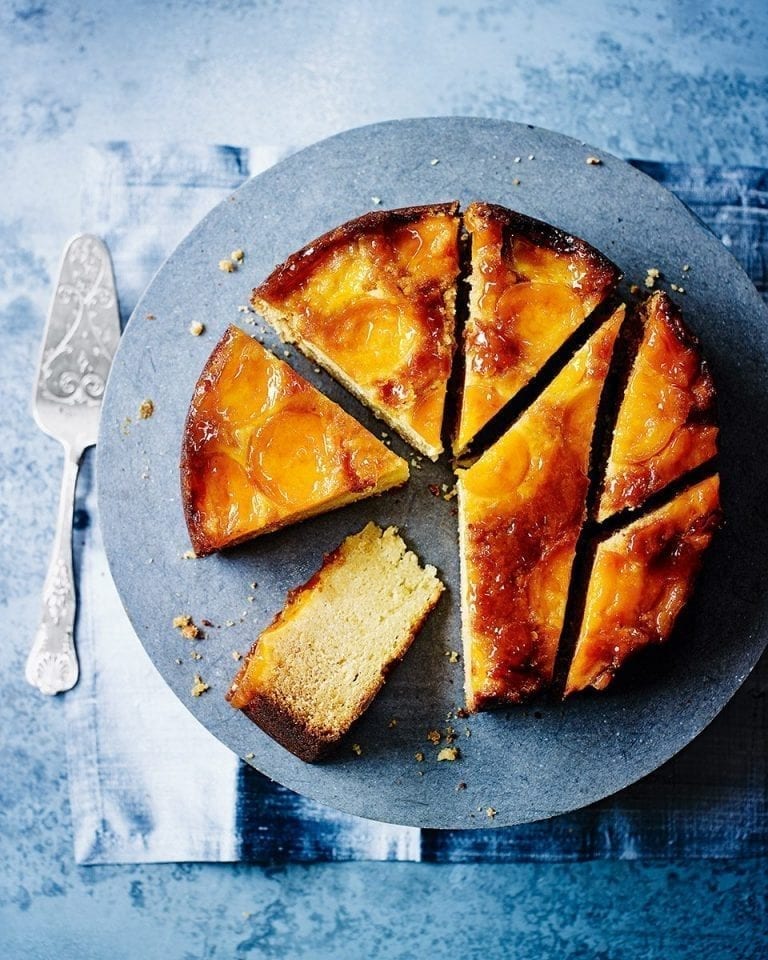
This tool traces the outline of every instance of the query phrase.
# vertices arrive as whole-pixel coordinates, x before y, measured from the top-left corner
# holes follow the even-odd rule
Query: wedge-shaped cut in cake
[[[617,285],[621,273],[615,265],[589,244],[552,226],[497,205],[485,203],[470,203],[463,220],[471,236],[471,263],[469,314],[464,332],[464,374],[461,407],[453,448],[455,456],[464,452],[480,429],[520,391]]]
[[[447,386],[455,345],[455,311],[456,281],[459,269],[457,202],[387,211],[374,211],[332,230],[289,257],[253,292],[252,305],[274,326],[283,340],[294,344],[338,379],[342,384],[418,450],[435,460],[442,451],[441,433]]]
[[[368,707],[384,683],[390,668],[405,655],[415,636],[444,589],[433,566],[420,567],[418,557],[408,550],[394,527],[383,530],[371,523],[325,558],[323,566],[307,583],[290,593],[286,605],[257,640],[245,660],[227,696],[232,706],[240,709],[277,742],[308,763],[317,760],[338,742]]]
[[[698,341],[684,325],[680,311],[664,292],[656,292],[640,308],[643,331],[618,414],[606,470],[598,517],[600,521],[621,510],[637,508],[652,495],[716,455],[718,430],[715,420],[715,390],[708,368],[700,353]]]
[[[197,555],[204,555],[308,517],[328,511],[404,483],[408,478],[408,465],[332,401],[240,329],[230,326],[214,349],[196,385],[184,429],[181,468],[182,501],[192,544]]]
[[[588,586],[582,623],[566,684],[565,695],[591,687],[601,690],[607,686],[628,657],[640,650],[667,640],[680,612],[690,596],[703,554],[720,522],[719,477],[715,475],[678,494],[672,501],[620,530],[598,545]]]
[[[576,546],[586,515],[590,453],[600,397],[624,311],[622,306],[592,337],[513,426],[468,469],[458,471],[459,529],[462,584],[462,624],[467,708],[471,711],[524,701],[551,683],[562,628]]]

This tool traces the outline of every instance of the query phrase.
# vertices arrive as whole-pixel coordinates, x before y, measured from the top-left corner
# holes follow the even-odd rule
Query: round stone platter
[[[625,162],[567,137],[530,126],[470,118],[435,118],[389,122],[352,130],[309,147],[254,178],[213,210],[178,247],[151,282],[125,330],[109,379],[98,445],[98,491],[103,534],[113,577],[136,632],[167,684],[205,727],[264,774],[302,794],[349,813],[393,823],[439,828],[500,827],[577,809],[624,787],[658,767],[695,737],[735,693],[765,648],[768,595],[768,460],[760,449],[768,430],[768,316],[752,283],[719,241],[671,194]],[[332,227],[369,210],[452,200],[499,202],[581,236],[619,264],[628,282],[642,283],[648,268],[659,268],[663,282],[683,285],[686,294],[671,293],[702,342],[720,395],[722,493],[726,522],[709,553],[694,596],[668,646],[603,693],[454,719],[463,702],[463,665],[450,652],[461,652],[455,500],[444,500],[441,485],[454,486],[449,459],[432,464],[392,436],[392,448],[413,463],[407,487],[300,524],[206,559],[184,559],[189,544],[179,496],[179,458],[182,427],[195,384],[208,355],[228,324],[238,324],[283,357],[286,349],[255,314],[242,312],[252,288],[293,251]],[[434,563],[448,588],[435,611],[362,720],[329,761],[308,766],[279,746],[223,699],[238,666],[232,651],[244,652],[283,604],[288,590],[304,582],[321,564],[323,555],[370,520],[396,527],[424,562]],[[387,429],[331,379],[290,348],[288,363],[377,434]],[[454,727],[461,759],[440,762],[427,733]],[[185,613],[211,623],[201,641],[192,644],[171,626],[174,616]],[[220,272],[218,262],[240,247],[245,261],[235,273]],[[139,406],[148,397],[155,405],[151,419],[138,419]],[[190,693],[197,673],[210,688],[197,698]],[[205,334],[194,338],[187,330],[195,319],[205,324]]]

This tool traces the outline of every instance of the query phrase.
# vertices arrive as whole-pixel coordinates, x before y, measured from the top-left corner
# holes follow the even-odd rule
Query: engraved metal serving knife
[[[25,669],[26,680],[47,695],[70,690],[77,682],[79,671],[73,636],[76,602],[72,562],[72,530],[75,487],[79,464],[85,449],[96,443],[101,403],[109,370],[120,336],[119,313],[111,260],[104,242],[94,235],[78,235],[65,248],[58,280],[48,315],[33,404],[34,418],[42,430],[62,443],[66,455],[54,547],[44,587],[41,619]]]

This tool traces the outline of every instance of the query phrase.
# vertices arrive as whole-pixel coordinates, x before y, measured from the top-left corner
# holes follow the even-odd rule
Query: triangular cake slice
[[[651,645],[664,642],[670,635],[677,617],[690,596],[705,551],[720,520],[718,475],[714,475],[679,494],[670,502],[615,533],[598,545],[589,582],[580,632],[566,683],[565,695],[591,687],[604,689],[630,655]]]
[[[316,761],[335,745],[361,716],[382,687],[390,670],[404,655],[444,588],[432,566],[421,567],[417,556],[407,548],[394,527],[383,531],[370,522],[361,532],[346,539],[341,546],[327,556],[321,568],[304,585],[290,592],[285,607],[262,633],[247,656],[226,698],[284,747],[306,762]]]
[[[214,349],[196,385],[184,429],[181,463],[182,501],[191,541],[197,555],[204,555],[308,517],[340,507],[404,483],[409,477],[408,465],[342,409],[239,328],[230,326]]]
[[[607,464],[598,516],[601,521],[620,510],[637,508],[654,493],[716,455],[718,430],[715,419],[715,389],[706,363],[701,355],[697,339],[684,325],[680,311],[664,292],[656,292],[639,308],[643,331],[618,414]]]
[[[623,305],[590,339],[514,425],[468,469],[458,471],[459,529],[462,587],[462,624],[467,708],[471,711],[524,701],[551,683],[562,628],[576,546],[586,515],[590,454],[599,401],[624,313]]]
[[[453,449],[456,456],[464,452],[478,431],[522,389],[603,300],[615,289],[621,271],[601,253],[582,240],[544,223],[498,205],[477,202],[470,204],[464,215],[464,223],[471,236],[471,264],[469,313],[464,332],[464,374],[461,406]]]
[[[448,380],[455,346],[455,312],[456,284],[459,268],[457,202],[373,212],[346,223],[315,240],[288,258],[252,294],[252,304],[275,328],[284,341],[297,344],[300,349],[329,372],[418,450],[435,460],[442,451],[441,432]]]

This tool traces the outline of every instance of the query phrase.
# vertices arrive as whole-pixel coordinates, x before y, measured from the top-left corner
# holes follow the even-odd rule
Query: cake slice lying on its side
[[[588,586],[582,623],[565,688],[565,696],[590,686],[600,690],[605,688],[630,655],[653,644],[661,643],[669,638],[678,615],[690,596],[704,553],[720,523],[719,478],[716,474],[677,495],[672,501],[620,530],[598,545]]]
[[[701,355],[697,339],[685,327],[679,310],[664,292],[656,292],[640,308],[643,332],[619,410],[606,469],[598,516],[600,521],[623,509],[636,509],[650,496],[716,455],[718,430],[715,419],[715,389],[707,366]]]
[[[196,385],[184,429],[181,462],[182,501],[191,541],[198,557],[308,517],[325,512],[405,483],[409,476],[408,465],[342,409],[244,332],[231,325],[214,349]]]
[[[420,452],[435,460],[442,451],[441,432],[448,382],[455,345],[455,298],[459,267],[457,202],[369,213],[342,225],[295,252],[253,291],[251,303],[275,328],[284,341],[297,344],[300,349],[329,372]]]
[[[423,622],[437,602],[444,588],[432,566],[420,567],[417,556],[408,550],[394,527],[382,530],[370,522],[361,532],[346,539],[337,550],[327,556],[320,570],[305,584],[289,594],[287,604],[255,642],[226,696],[232,706],[241,710],[275,740],[302,760],[313,762],[332,748],[361,716],[384,684],[388,672],[405,654]]]
[[[477,202],[469,205],[463,219],[471,237],[471,264],[469,314],[464,332],[464,375],[460,414],[452,451],[457,456],[464,452],[480,429],[531,380],[553,354],[615,288],[620,278],[620,271],[609,259],[585,242],[554,227],[498,205]]]
[[[590,453],[599,402],[624,312],[623,305],[590,339],[512,427],[468,469],[458,471],[459,527],[462,591],[462,622],[467,710],[473,711],[524,701],[551,683],[563,624],[576,546],[586,515]]]

